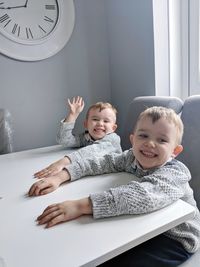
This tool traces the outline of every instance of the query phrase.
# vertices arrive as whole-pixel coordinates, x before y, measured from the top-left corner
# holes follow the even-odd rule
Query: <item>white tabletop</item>
[[[54,227],[47,229],[36,224],[35,220],[48,205],[70,199],[75,199],[85,197],[94,192],[99,192],[108,188],[129,182],[132,178],[132,174],[122,173],[105,175],[83,178],[77,181],[62,185],[55,191],[47,195],[38,197],[27,197],[26,194],[31,185],[36,181],[33,177],[33,173],[45,167],[54,161],[59,159],[66,154],[66,151],[59,146],[50,147],[9,154],[0,156],[0,254],[1,261],[7,267],[58,267],[95,266],[173,227],[190,218],[194,211],[193,207],[186,203],[180,200],[169,206],[153,213],[144,215],[131,215],[95,220],[90,216],[84,216],[72,221],[60,224]]]

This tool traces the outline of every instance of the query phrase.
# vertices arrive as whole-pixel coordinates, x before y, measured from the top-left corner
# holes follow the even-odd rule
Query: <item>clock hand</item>
[[[26,6],[22,5],[21,6],[17,6],[7,7],[0,7],[0,9],[11,9],[22,8],[23,7],[24,8]]]
[[[26,2],[24,6],[25,7],[27,7],[28,1],[29,0],[26,0]]]
[[[26,0],[25,4],[23,5],[16,6],[6,7],[0,7],[0,9],[9,9],[22,8],[24,7],[25,9],[27,6],[28,0]],[[4,4],[2,3],[0,3],[0,4]]]

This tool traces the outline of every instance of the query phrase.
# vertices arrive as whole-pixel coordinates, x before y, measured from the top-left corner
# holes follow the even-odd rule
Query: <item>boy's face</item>
[[[162,118],[153,123],[151,117],[144,117],[139,121],[137,125],[134,133],[130,137],[131,142],[134,150],[134,154],[139,163],[143,169],[149,169],[160,166],[166,163],[167,160],[171,157],[176,157],[183,149],[181,145],[176,145],[177,135],[177,130],[173,123],[168,122],[166,119]]]
[[[108,108],[106,108],[100,111],[97,109],[94,108],[90,110],[88,117],[89,118],[85,120],[84,125],[93,139],[96,140],[103,138],[106,134],[114,132],[116,130],[117,126],[115,122],[116,122],[116,116],[112,109]]]

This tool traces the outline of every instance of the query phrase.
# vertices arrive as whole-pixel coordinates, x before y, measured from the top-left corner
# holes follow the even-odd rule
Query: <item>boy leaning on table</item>
[[[183,124],[180,118],[173,110],[162,107],[150,107],[140,114],[140,115],[133,133],[130,137],[132,148],[120,154],[111,154],[100,157],[88,158],[85,160],[77,154],[76,161],[72,164],[67,166],[63,173],[63,180],[58,182],[62,183],[69,180],[73,181],[84,176],[115,172],[126,172],[134,174],[133,179],[130,183],[116,187],[101,193],[92,193],[89,197],[77,200],[67,201],[49,206],[44,211],[37,219],[39,225],[45,224],[47,229],[61,222],[72,220],[80,216],[87,214],[93,214],[94,219],[129,214],[142,214],[155,211],[169,205],[179,199],[183,200],[195,207],[195,214],[193,218],[146,242],[104,263],[100,266],[118,266],[151,267],[177,266],[189,258],[192,254],[196,252],[200,245],[200,215],[193,197],[193,192],[188,183],[191,178],[190,172],[186,166],[175,158],[183,149],[181,143],[183,132]],[[39,195],[33,190],[31,195]]]
[[[69,114],[67,114],[66,118],[61,121],[59,129],[57,136],[57,142],[61,145],[67,148],[77,148],[81,149],[78,154],[82,153],[83,158],[96,154],[100,155],[107,154],[113,152],[117,153],[121,153],[122,151],[120,143],[121,141],[119,136],[115,132],[117,126],[116,122],[117,112],[116,108],[108,102],[98,102],[90,106],[87,111],[86,118],[84,122],[85,131],[79,134],[74,134],[73,132],[76,120],[84,108],[84,102],[82,97],[78,96],[71,99],[73,100],[68,99]],[[71,163],[76,156],[76,152],[74,152],[51,164],[47,167],[35,173],[34,176],[37,178],[42,178],[47,177],[58,174],[66,165]]]

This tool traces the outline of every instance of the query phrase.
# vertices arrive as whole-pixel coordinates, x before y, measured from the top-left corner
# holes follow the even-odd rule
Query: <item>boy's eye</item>
[[[161,138],[157,140],[161,143],[166,143],[168,141],[165,139]]]
[[[148,135],[146,134],[139,134],[138,136],[141,138],[148,138]]]

